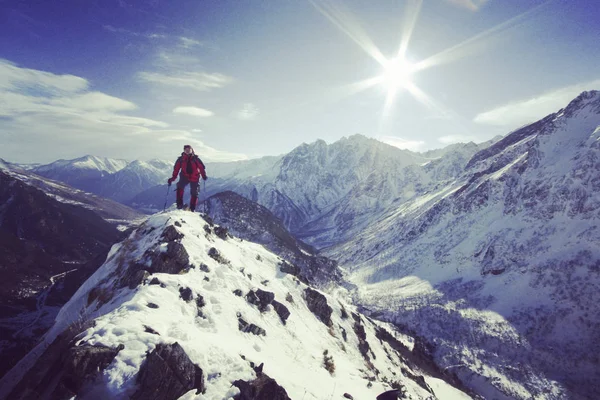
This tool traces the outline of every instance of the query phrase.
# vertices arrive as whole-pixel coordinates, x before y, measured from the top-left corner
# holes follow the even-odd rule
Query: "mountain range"
[[[232,236],[262,244],[281,258],[277,267],[303,284],[322,290],[373,319],[387,321],[418,344],[418,355],[459,380],[443,379],[471,395],[494,399],[594,399],[600,396],[599,340],[600,232],[600,91],[584,92],[563,109],[491,142],[460,144],[425,153],[408,152],[357,134],[328,145],[324,140],[302,145],[285,155],[230,163],[207,163],[208,180],[203,194],[207,241],[212,232],[226,243]],[[150,177],[120,201],[147,212],[160,211],[174,200],[164,182],[172,167],[165,162],[164,173],[145,173],[164,167],[133,162],[116,171],[103,171],[106,193],[118,193],[115,176],[132,164],[138,164],[124,184],[141,175]],[[95,166],[97,171],[119,163],[106,161]],[[227,259],[227,250],[217,249]],[[185,227],[188,220],[178,222]]]

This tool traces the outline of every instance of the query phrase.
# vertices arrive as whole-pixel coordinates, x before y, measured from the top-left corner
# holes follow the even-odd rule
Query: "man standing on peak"
[[[176,199],[177,209],[183,209],[183,199],[185,187],[189,184],[191,189],[190,211],[194,211],[196,206],[200,188],[199,185],[199,179],[201,175],[203,180],[207,179],[204,164],[197,155],[195,155],[193,148],[189,145],[184,145],[184,151],[175,163],[172,177],[168,179],[168,185],[170,186],[172,182],[176,180],[179,172],[179,180],[177,184]]]

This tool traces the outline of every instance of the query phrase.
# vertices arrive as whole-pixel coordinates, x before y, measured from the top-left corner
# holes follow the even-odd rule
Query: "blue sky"
[[[303,142],[325,139],[328,143],[357,132],[411,150],[422,151],[461,141],[481,142],[538,119],[562,107],[583,90],[600,89],[600,8],[595,0],[499,0],[351,1],[295,0],[195,1],[67,0],[58,2],[5,0],[0,3],[0,157],[13,162],[45,162],[88,154],[127,159],[172,158],[189,142],[207,160],[230,160],[286,153]],[[394,84],[386,78],[384,63],[398,57],[401,42],[405,44],[402,58],[412,71]]]

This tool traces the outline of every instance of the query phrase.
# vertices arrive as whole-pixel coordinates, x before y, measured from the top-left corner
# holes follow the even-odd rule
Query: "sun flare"
[[[414,66],[404,59],[399,57],[395,59],[389,60],[384,64],[384,72],[381,76],[382,83],[390,90],[396,90],[405,88],[411,85],[411,80],[414,70]]]

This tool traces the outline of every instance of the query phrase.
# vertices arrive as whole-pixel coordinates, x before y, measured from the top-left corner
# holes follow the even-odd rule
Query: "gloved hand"
[[[204,176],[201,178],[205,181],[208,179],[206,178],[208,177]]]
[[[169,178],[168,181],[168,185],[170,186],[174,180],[173,178]]]

